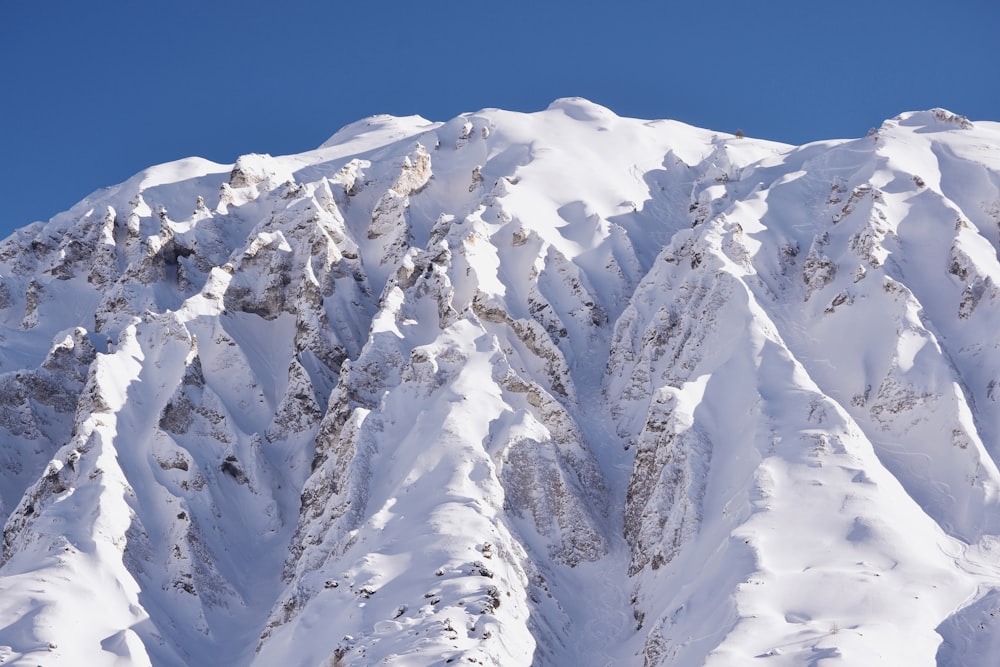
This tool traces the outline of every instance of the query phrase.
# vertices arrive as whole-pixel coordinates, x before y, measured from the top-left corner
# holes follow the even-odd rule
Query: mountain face
[[[1000,123],[972,122],[940,109],[900,115],[863,138],[795,147],[701,130],[674,122],[627,119],[575,98],[530,115],[488,109],[443,123],[379,116],[347,126],[316,150],[293,156],[246,155],[230,166],[193,158],[152,168],[0,243],[0,509],[4,522],[0,570],[0,663],[23,665],[547,665],[983,665],[996,659],[1000,629]]]

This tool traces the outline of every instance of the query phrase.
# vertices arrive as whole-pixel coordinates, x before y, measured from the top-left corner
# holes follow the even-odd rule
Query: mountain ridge
[[[991,656],[998,572],[998,377],[996,282],[1000,274],[1000,125],[936,110],[903,113],[862,138],[791,146],[658,121],[627,119],[588,101],[570,97],[532,115],[488,109],[440,123],[379,115],[347,126],[315,150],[293,156],[245,155],[229,167],[194,157],[148,170],[0,243],[0,497],[5,519],[0,585],[0,656],[10,664],[178,665],[191,664],[564,664],[722,665],[757,658],[776,665],[863,664],[888,657],[905,664],[971,664]]]

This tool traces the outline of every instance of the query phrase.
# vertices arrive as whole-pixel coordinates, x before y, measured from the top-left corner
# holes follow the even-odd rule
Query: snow
[[[903,113],[864,138],[790,146],[659,121],[623,118],[585,99],[565,98],[531,115],[488,108],[441,123],[380,115],[346,126],[316,150],[292,156],[246,155],[230,166],[192,158],[152,168],[0,243],[0,504],[5,520],[0,576],[0,663],[57,665],[319,664],[676,665],[986,665],[996,653],[1000,582],[1000,353],[993,341],[1000,319],[1000,123],[969,120],[942,109]]]

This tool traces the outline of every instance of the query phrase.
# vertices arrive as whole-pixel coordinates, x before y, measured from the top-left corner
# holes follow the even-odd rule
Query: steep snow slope
[[[795,147],[714,133],[673,122],[626,119],[584,100],[568,99],[534,115],[487,110],[439,123],[380,115],[345,127],[315,151],[287,157],[244,155],[232,167],[194,159],[153,167],[0,244],[0,504],[5,520],[0,578],[0,661],[29,665],[424,665],[462,662],[503,665],[732,665],[987,664],[1000,632],[1000,443],[1000,320],[1000,124],[970,121],[942,110],[903,114],[861,139]]]

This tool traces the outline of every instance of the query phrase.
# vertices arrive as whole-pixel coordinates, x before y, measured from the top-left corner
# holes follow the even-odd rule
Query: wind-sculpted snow
[[[705,131],[673,122],[626,119],[584,100],[570,98],[532,115],[487,109],[442,123],[380,115],[345,127],[315,151],[291,156],[246,155],[228,166],[194,158],[151,168],[46,222],[23,228],[0,245],[0,506],[4,519],[0,580],[0,663],[31,665],[645,665],[983,665],[993,658],[1000,579],[1000,347],[1000,126],[937,110],[903,114],[861,138],[795,147]]]

